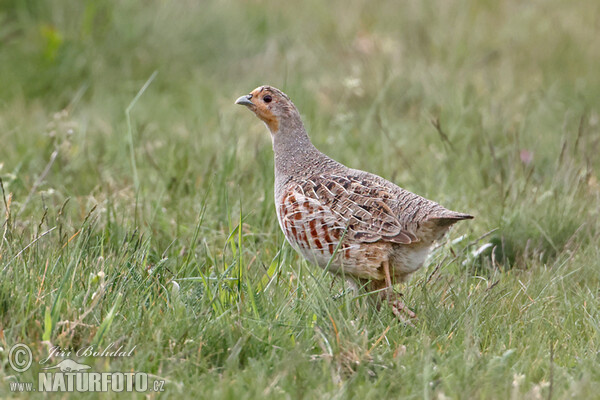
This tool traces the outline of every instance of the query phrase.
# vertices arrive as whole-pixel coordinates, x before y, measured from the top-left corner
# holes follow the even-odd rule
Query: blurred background
[[[187,220],[194,212],[212,176],[218,176],[217,188],[228,182],[252,211],[260,203],[261,224],[272,226],[270,137],[262,125],[244,110],[233,106],[233,100],[262,84],[272,84],[288,93],[300,109],[312,139],[321,150],[349,166],[374,171],[411,190],[458,209],[477,214],[480,226],[503,226],[527,214],[566,241],[580,220],[568,222],[570,207],[589,207],[583,204],[537,203],[537,197],[551,188],[573,194],[572,181],[580,176],[597,194],[598,140],[600,81],[599,3],[558,1],[404,1],[304,2],[297,4],[269,1],[3,1],[0,10],[0,173],[16,204],[25,200],[56,149],[60,149],[52,169],[34,191],[48,191],[45,201],[59,205],[68,197],[83,204],[132,203],[137,178],[144,200],[157,200],[157,193],[184,210],[169,218]],[[525,243],[533,233],[521,226],[510,241]],[[125,111],[152,75],[153,79],[131,109],[129,126]],[[23,212],[41,205],[39,196],[31,196]],[[143,222],[162,217],[142,207]],[[555,206],[560,222],[543,220]],[[213,213],[227,213],[213,197]],[[131,143],[136,171],[131,163]]]

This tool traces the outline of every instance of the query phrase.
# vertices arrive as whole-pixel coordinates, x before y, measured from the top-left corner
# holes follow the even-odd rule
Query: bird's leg
[[[385,260],[382,264],[384,272],[385,278],[385,282],[387,286],[387,291],[392,293],[393,289],[390,272],[389,269],[389,261]]]
[[[416,314],[407,307],[401,300],[401,294],[394,293],[391,279],[391,275],[389,269],[389,261],[385,260],[382,264],[383,269],[385,277],[386,291],[381,292],[381,296],[385,298],[392,309],[393,314],[402,322],[411,325],[413,325],[407,317],[412,319],[416,318]]]
[[[337,279],[337,277],[338,276],[334,275],[333,276],[330,287],[330,292],[332,291],[335,283]]]

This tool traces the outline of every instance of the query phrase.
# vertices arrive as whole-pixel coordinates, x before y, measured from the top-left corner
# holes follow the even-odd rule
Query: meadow
[[[600,2],[448,0],[293,2],[259,1],[3,0],[0,11],[0,397],[45,397],[40,393],[11,393],[10,382],[35,382],[50,349],[106,348],[109,344],[133,351],[129,357],[75,357],[96,372],[137,371],[165,381],[164,393],[147,393],[149,398],[384,399],[600,399],[600,33]],[[348,166],[374,172],[409,190],[477,218],[458,224],[418,273],[397,288],[418,317],[414,327],[399,323],[385,306],[378,312],[368,297],[303,260],[284,240],[274,212],[272,143],[263,123],[233,101],[263,83],[284,89],[298,107],[315,146]],[[29,370],[19,374],[10,367],[9,350],[15,342],[30,346],[34,362]],[[117,393],[86,393],[72,397],[117,397]]]

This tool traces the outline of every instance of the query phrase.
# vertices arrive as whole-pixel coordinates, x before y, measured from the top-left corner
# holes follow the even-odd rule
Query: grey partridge
[[[410,274],[422,267],[434,243],[443,237],[455,222],[474,217],[467,214],[451,211],[434,202],[412,193],[376,175],[347,167],[320,152],[311,142],[302,122],[299,112],[288,96],[272,86],[262,86],[236,100],[236,104],[244,105],[265,123],[271,134],[275,160],[275,201],[278,220],[287,241],[305,258],[323,268],[329,266],[329,271],[369,283],[369,288],[388,301],[395,315],[404,321],[404,315],[415,316],[393,292],[392,285],[405,280]]]

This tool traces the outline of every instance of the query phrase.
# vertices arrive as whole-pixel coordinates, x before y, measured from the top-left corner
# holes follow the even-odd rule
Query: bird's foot
[[[381,292],[381,296],[386,299],[391,308],[393,313],[399,321],[407,325],[414,327],[414,325],[409,319],[416,319],[416,314],[407,307],[404,304],[401,300],[402,294],[394,292],[390,271],[390,266],[388,261],[384,261],[382,264],[385,280],[386,290]]]
[[[380,292],[380,302],[386,301],[395,317],[402,323],[414,327],[414,325],[411,320],[416,320],[417,316],[414,312],[407,307],[401,299],[403,295],[399,293],[394,292],[392,288],[388,288],[387,290]]]
[[[388,299],[388,303],[391,308],[393,313],[398,320],[403,323],[410,326],[415,327],[411,320],[417,319],[416,314],[411,310],[402,302],[398,296],[394,299]]]

